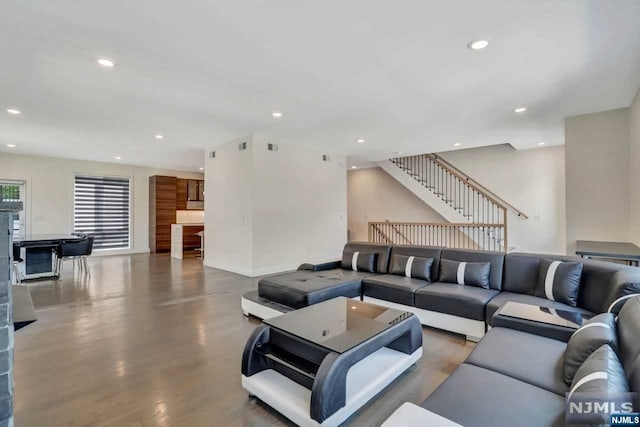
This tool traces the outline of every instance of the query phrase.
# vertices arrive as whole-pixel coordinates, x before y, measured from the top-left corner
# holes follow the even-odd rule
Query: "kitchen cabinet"
[[[204,209],[204,180],[182,179],[178,179],[177,190],[177,195],[178,199],[177,204],[178,205],[177,209],[182,210],[196,209],[199,210]]]
[[[176,184],[176,210],[187,210],[188,190],[188,179],[182,179],[178,178]]]
[[[204,201],[204,180],[187,180],[187,201]]]
[[[149,245],[151,252],[168,252],[171,248],[171,225],[176,222],[176,177],[162,176],[151,176],[149,180]]]
[[[154,175],[149,178],[149,245],[151,252],[167,252],[171,250],[171,225],[176,223],[176,211],[191,210],[204,210],[204,181],[195,179],[183,179],[174,177]],[[191,236],[194,241],[190,244],[195,244],[195,237]]]

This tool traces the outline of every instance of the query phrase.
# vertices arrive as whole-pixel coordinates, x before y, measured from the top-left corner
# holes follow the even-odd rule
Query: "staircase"
[[[435,154],[425,154],[413,156],[395,158],[379,163],[382,168],[434,209],[449,222],[442,223],[369,222],[369,240],[382,243],[435,245],[456,248],[477,249],[507,252],[515,248],[508,245],[508,217],[510,212],[523,219],[528,219],[527,215],[506,202],[464,173]]]

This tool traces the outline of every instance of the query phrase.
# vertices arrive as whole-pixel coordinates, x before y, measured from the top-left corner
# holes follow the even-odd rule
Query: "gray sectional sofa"
[[[640,410],[637,392],[640,392],[640,297],[632,297],[625,302],[616,320],[611,320],[613,336],[610,344],[599,345],[597,328],[587,328],[573,335],[583,340],[576,349],[573,336],[569,343],[502,327],[491,328],[467,359],[420,405],[405,403],[384,423],[383,427],[459,426],[492,427],[505,425],[528,427],[560,427],[566,425],[567,401],[582,393],[590,398],[597,396],[612,397],[623,391],[637,394],[627,399],[633,406],[630,411]],[[571,383],[567,383],[563,375],[563,369],[567,358],[592,343],[591,352],[586,354]],[[596,419],[579,425],[608,425],[608,414],[589,414]],[[598,377],[589,381],[588,374],[596,369],[607,372],[607,378]],[[610,356],[603,364],[599,356],[606,353]],[[618,411],[622,412],[623,406],[619,404]],[[596,421],[599,415],[602,422]],[[577,420],[572,418],[571,425]]]
[[[467,339],[477,341],[484,335],[495,312],[508,301],[512,301],[570,311],[587,315],[606,312],[612,303],[623,296],[640,292],[640,270],[622,265],[564,256],[539,254],[503,253],[420,246],[395,246],[374,244],[363,242],[352,242],[345,245],[342,261],[314,265],[304,264],[295,272],[266,277],[259,281],[258,290],[245,294],[242,299],[243,313],[266,318],[339,296],[355,298],[412,312],[419,318],[422,324],[466,335]],[[541,262],[547,263],[558,261],[582,264],[575,306],[539,296]],[[489,264],[485,287],[443,281],[443,266],[454,262]],[[392,271],[396,260],[413,257],[433,260],[429,270],[423,272],[430,280],[412,277]],[[368,271],[355,271],[350,265],[352,253],[366,254],[371,265],[363,264]]]

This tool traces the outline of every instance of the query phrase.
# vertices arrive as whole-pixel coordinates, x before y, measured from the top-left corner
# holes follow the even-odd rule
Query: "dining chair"
[[[14,275],[15,283],[19,285],[21,284],[24,277],[21,268],[21,264],[25,261],[21,257],[21,247],[14,244],[13,247],[13,271]]]
[[[74,269],[77,261],[80,271],[83,271],[90,276],[90,272],[88,266],[88,258],[91,254],[93,249],[94,237],[86,235],[80,241],[63,241],[59,249],[59,253],[57,261],[57,270],[59,278],[62,274],[65,259],[66,260],[73,260]]]

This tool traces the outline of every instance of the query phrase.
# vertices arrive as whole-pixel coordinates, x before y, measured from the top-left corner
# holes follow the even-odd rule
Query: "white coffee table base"
[[[318,426],[337,426],[364,405],[421,358],[422,354],[421,346],[410,355],[384,347],[352,366],[347,375],[346,384],[346,405],[335,413],[321,424],[310,418],[310,409],[311,391],[271,369],[260,372],[249,377],[242,375],[242,385],[250,394],[255,396],[279,412],[297,425],[305,427]]]

